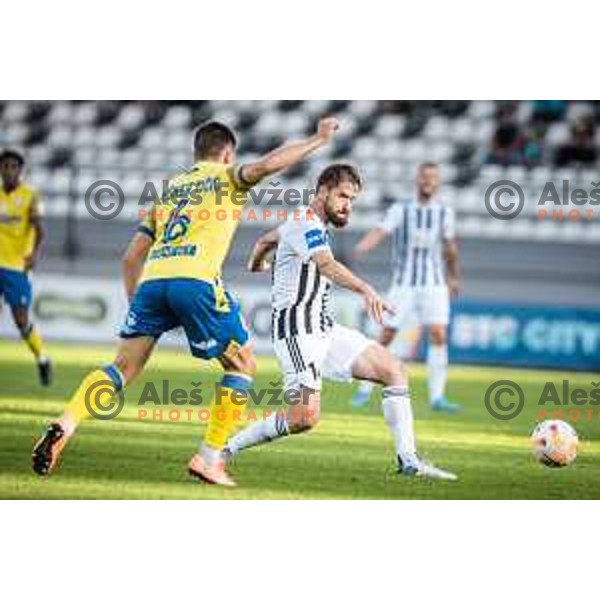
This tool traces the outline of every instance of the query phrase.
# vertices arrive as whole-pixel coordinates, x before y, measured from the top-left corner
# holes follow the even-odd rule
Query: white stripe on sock
[[[286,418],[283,412],[276,412],[263,421],[257,421],[231,438],[227,443],[227,447],[231,454],[235,454],[246,448],[262,444],[270,441],[276,438],[287,436],[289,432]]]

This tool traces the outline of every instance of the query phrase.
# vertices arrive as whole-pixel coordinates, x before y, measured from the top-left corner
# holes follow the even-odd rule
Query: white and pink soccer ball
[[[577,453],[578,441],[578,437],[576,432],[573,427],[564,421],[560,420],[545,420],[536,426],[531,435],[532,450],[536,460],[546,466],[555,468],[560,467],[564,467],[572,463],[575,459]]]

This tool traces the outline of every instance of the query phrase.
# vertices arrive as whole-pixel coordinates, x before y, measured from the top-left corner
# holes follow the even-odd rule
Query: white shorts
[[[402,286],[394,286],[388,291],[387,300],[396,313],[394,314],[387,313],[383,323],[387,327],[399,330],[418,325],[448,325],[450,309],[448,286],[414,287]]]
[[[298,335],[274,341],[274,350],[282,369],[284,377],[284,390],[299,390],[301,386],[317,390],[321,389],[321,378],[337,381],[347,382],[352,380],[352,368],[355,361],[370,344],[376,343],[358,331],[336,323],[329,334],[325,336],[313,335]]]

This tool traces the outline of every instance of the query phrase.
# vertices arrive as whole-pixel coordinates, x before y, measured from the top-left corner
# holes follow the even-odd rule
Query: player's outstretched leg
[[[351,405],[356,408],[360,408],[368,404],[372,391],[375,385],[372,381],[365,380],[360,382],[359,386],[352,398]],[[397,330],[391,327],[384,327],[379,337],[379,342],[383,347],[388,348],[391,344],[396,336]]]
[[[416,449],[412,408],[406,373],[401,363],[385,348],[379,344],[375,343],[368,346],[354,362],[352,366],[352,373],[354,377],[371,381],[383,385],[382,393],[383,397],[382,404],[383,413],[393,438],[397,458],[399,474],[410,476],[420,476],[435,479],[456,480],[455,475],[432,465],[418,456]]]
[[[239,432],[228,441],[225,450],[226,457],[230,458],[247,448],[263,444],[288,435],[306,432],[315,427],[318,423],[320,416],[320,391],[301,386],[297,393],[300,398],[300,403],[286,410],[279,410],[262,421],[257,421],[245,429]],[[287,390],[287,394],[291,394],[291,390]]]
[[[103,368],[94,370],[86,376],[72,397],[63,414],[58,420],[50,423],[42,437],[36,444],[32,453],[32,464],[34,472],[41,476],[49,475],[56,464],[68,440],[74,433],[79,423],[90,416],[99,398],[98,392],[101,387],[104,392],[113,394],[120,391],[123,386],[123,376],[113,364]]]
[[[50,386],[52,377],[52,367],[50,359],[46,356],[43,350],[43,342],[38,328],[31,322],[27,308],[23,307],[13,308],[13,318],[22,338],[36,359],[40,383],[43,386]]]
[[[228,439],[233,433],[241,419],[242,412],[248,403],[247,392],[251,388],[256,365],[250,346],[246,345],[232,356],[224,356],[220,359],[225,371],[223,378],[217,387],[210,411],[210,419],[207,431],[198,451],[191,459],[188,466],[188,472],[192,475],[207,483],[233,487],[236,483],[225,470],[225,463],[224,450]]]
[[[106,418],[106,408],[110,395],[118,393],[141,372],[154,347],[155,339],[151,337],[141,337],[124,340],[121,344],[117,357],[110,365],[90,372],[83,380],[71,398],[60,418],[50,423],[42,436],[34,447],[32,454],[32,465],[34,472],[41,476],[49,475],[54,468],[68,440],[72,437],[79,423],[88,418],[100,415]]]
[[[431,408],[436,411],[450,413],[458,412],[461,408],[458,404],[450,402],[445,396],[448,368],[448,352],[446,340],[446,325],[430,325],[427,361],[427,374],[428,380],[429,400]]]

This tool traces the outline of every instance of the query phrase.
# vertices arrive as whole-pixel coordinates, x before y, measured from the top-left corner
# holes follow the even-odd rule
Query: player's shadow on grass
[[[232,469],[245,492],[286,497],[297,495],[304,497],[378,498],[419,497],[420,490],[430,492],[431,482],[416,482],[399,477],[394,473],[392,458],[380,448],[356,444],[340,444],[337,440],[319,438],[315,435],[301,440],[282,440],[277,449],[267,448],[248,452],[237,460]],[[87,480],[100,486],[114,484],[127,496],[126,485],[147,484],[165,486],[165,493],[170,496],[178,492],[168,487],[182,485],[199,486],[198,497],[202,497],[206,490],[186,475],[186,462],[193,449],[192,436],[181,436],[176,427],[168,434],[162,432],[157,435],[150,431],[127,431],[126,435],[112,430],[109,435],[95,426],[73,440],[66,449],[59,470],[47,481]],[[22,475],[30,472],[29,455],[34,434],[30,425],[16,423],[11,430],[14,447],[5,449],[0,459],[2,472]],[[472,454],[470,468],[479,461],[477,470],[483,476],[498,463],[498,453],[479,453]],[[460,448],[445,452],[447,461],[457,464],[463,453]],[[188,497],[196,493],[192,488],[183,487],[181,497]],[[0,432],[5,439],[10,424],[3,423]],[[31,485],[42,485],[32,474]],[[108,489],[103,494],[119,498]],[[43,488],[38,488],[39,493],[43,496]]]
[[[600,480],[588,477],[594,464],[590,462],[557,472],[548,470],[535,463],[523,448],[470,448],[456,444],[444,448],[438,447],[432,457],[439,464],[457,471],[461,478],[458,482],[435,482],[403,478],[395,474],[392,459],[384,439],[378,444],[341,443],[337,439],[310,434],[302,438],[281,440],[277,445],[249,451],[237,459],[232,470],[241,487],[232,491],[201,485],[186,474],[187,461],[194,448],[194,431],[187,429],[184,436],[176,426],[170,432],[122,430],[103,431],[99,425],[90,427],[68,445],[57,472],[46,481],[41,481],[30,472],[30,451],[37,432],[31,424],[2,422],[0,426],[0,473],[18,480],[21,486],[12,490],[1,488],[0,495],[9,494],[13,497],[79,497],[125,497],[147,493],[149,497],[192,498],[280,497],[351,498],[600,498]]]

